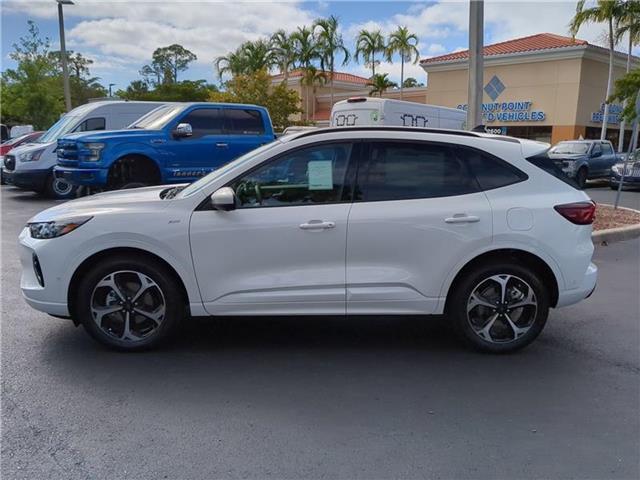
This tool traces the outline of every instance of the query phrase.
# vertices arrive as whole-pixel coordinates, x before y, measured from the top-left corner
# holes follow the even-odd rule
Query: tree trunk
[[[600,139],[605,141],[608,124],[609,104],[609,97],[611,93],[613,78],[614,49],[614,47],[613,18],[609,18],[609,66],[607,87],[605,101],[602,126]]]
[[[624,151],[624,138],[626,123],[623,116],[621,114],[620,128],[618,146],[618,152],[621,153]],[[627,75],[630,72],[632,55],[633,44],[631,32],[629,32],[629,40],[627,60],[626,67],[626,71]],[[623,103],[623,107],[626,108],[627,104],[626,98]]]
[[[333,109],[334,101],[334,89],[333,68],[330,73],[330,90],[331,102],[331,106]]]
[[[403,98],[403,93],[404,73],[404,55],[401,55],[401,76],[400,95],[400,100],[404,99]]]
[[[376,52],[372,53],[372,78],[376,77],[375,76],[375,53]]]
[[[305,96],[305,113],[306,121],[308,124],[310,120],[309,113],[309,85],[306,85],[305,88],[306,95]]]

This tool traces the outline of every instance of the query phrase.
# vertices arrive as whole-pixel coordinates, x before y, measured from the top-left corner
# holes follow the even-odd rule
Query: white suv
[[[144,188],[100,194],[58,205],[33,217],[20,235],[23,293],[30,306],[55,316],[70,317],[103,344],[122,350],[149,348],[170,337],[184,316],[243,315],[447,314],[462,337],[478,348],[499,353],[527,346],[543,329],[550,307],[560,307],[581,301],[595,289],[597,269],[591,262],[593,250],[591,235],[595,206],[586,195],[569,184],[545,156],[547,144],[471,132],[385,127],[323,129],[287,136],[251,152],[188,186]]]

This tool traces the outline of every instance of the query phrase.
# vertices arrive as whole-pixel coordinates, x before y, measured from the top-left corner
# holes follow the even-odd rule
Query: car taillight
[[[554,206],[554,209],[565,218],[571,222],[578,225],[587,225],[592,224],[595,218],[596,206],[595,202],[580,202],[576,203],[571,203]]]

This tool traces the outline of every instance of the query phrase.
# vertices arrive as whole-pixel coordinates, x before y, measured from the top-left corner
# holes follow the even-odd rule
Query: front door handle
[[[453,217],[445,218],[445,222],[450,224],[467,223],[474,223],[479,222],[480,218],[476,216],[474,216],[463,214],[455,214]]]
[[[331,229],[335,227],[335,222],[330,221],[314,220],[310,220],[309,222],[300,224],[299,228],[303,230],[320,230]]]
[[[228,144],[226,143],[216,143],[216,147],[219,148],[228,148]]]

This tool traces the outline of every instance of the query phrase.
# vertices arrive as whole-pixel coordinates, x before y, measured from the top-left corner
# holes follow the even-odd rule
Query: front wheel
[[[457,332],[471,345],[481,350],[494,353],[504,353],[520,349],[531,343],[542,332],[547,319],[549,307],[549,293],[544,287],[537,273],[525,267],[515,264],[506,263],[497,265],[485,265],[477,268],[468,274],[457,284],[450,300],[448,311],[452,316]]]
[[[585,188],[588,175],[588,172],[586,167],[581,167],[576,174],[576,182],[581,190]]]
[[[126,351],[134,351],[152,348],[167,340],[183,316],[185,301],[175,278],[163,265],[150,259],[127,256],[103,261],[96,265],[83,279],[77,295],[75,314],[88,332],[95,340],[111,348]]]
[[[76,197],[77,189],[78,187],[61,178],[56,178],[54,174],[50,173],[46,180],[45,189],[45,193],[48,197],[61,200],[68,200]]]

